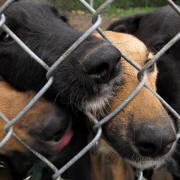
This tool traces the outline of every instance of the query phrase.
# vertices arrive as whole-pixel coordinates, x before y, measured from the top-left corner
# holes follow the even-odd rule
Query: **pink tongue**
[[[61,151],[70,141],[73,135],[73,132],[71,128],[70,127],[64,136],[61,140],[59,147],[58,145],[58,150]]]

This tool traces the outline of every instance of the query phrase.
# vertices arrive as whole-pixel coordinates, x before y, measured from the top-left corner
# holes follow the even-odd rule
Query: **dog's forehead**
[[[27,17],[30,18],[34,16],[37,16],[38,19],[38,14],[43,14],[44,16],[52,14],[56,16],[56,14],[59,12],[50,4],[45,2],[37,1],[38,2],[31,0],[33,1],[18,1],[13,3],[9,6],[5,12],[6,15],[11,17],[11,16],[15,14],[18,15],[18,14],[23,15],[32,15]]]
[[[107,32],[111,37],[111,38],[113,41],[118,47],[121,50],[131,58],[137,63],[141,66],[143,66],[149,57],[150,58],[152,56],[147,48],[144,43],[137,38],[132,35],[123,33],[119,33],[113,32],[113,35],[111,32]]]
[[[165,36],[169,36],[170,39],[173,33],[174,36],[178,31],[179,28],[180,30],[180,16],[169,6],[164,6],[150,13],[145,14],[141,20],[138,31],[138,37],[148,36],[145,38],[150,40],[149,41],[152,39],[149,36],[150,33],[152,35],[150,36],[156,37],[156,39],[163,39],[167,37]],[[147,23],[150,22],[152,23]],[[159,38],[158,37],[159,35]]]
[[[54,33],[56,28],[57,32],[60,28],[64,28],[67,21],[66,17],[64,17],[63,13],[58,11],[54,6],[48,3],[44,2],[39,2],[29,1],[25,2],[23,1],[18,2],[20,1],[12,3],[9,7],[8,7],[4,13],[5,13],[6,19],[6,23],[11,30],[12,30],[19,35],[18,32],[22,32],[19,34],[22,35],[26,33],[37,32],[42,35],[48,32]]]
[[[136,37],[130,34],[124,33],[115,32],[109,31],[105,31],[106,35],[110,37],[110,38],[117,46],[117,47],[127,55],[128,55],[128,57],[134,60],[138,65],[143,66],[147,60],[152,58],[153,56],[149,51],[145,44]],[[102,37],[100,35],[95,33],[96,36],[100,38]]]

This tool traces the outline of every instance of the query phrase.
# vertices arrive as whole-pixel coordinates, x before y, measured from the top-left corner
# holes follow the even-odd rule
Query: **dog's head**
[[[110,144],[111,144],[122,157],[126,159],[132,164],[136,167],[144,169],[158,164],[164,160],[173,150],[176,138],[175,132],[176,132],[175,128],[171,119],[165,110],[161,103],[147,88],[143,87],[140,91],[129,103],[129,104],[104,126],[104,130],[105,136]],[[145,65],[153,56],[146,47],[143,42],[131,35],[107,31],[106,33],[118,47],[137,63],[141,67]],[[128,97],[128,96],[137,86],[139,82],[137,76],[138,71],[131,65],[123,59],[121,59],[122,70],[121,79],[121,84],[118,91],[116,96],[113,99],[111,106],[111,110],[113,110]],[[156,83],[157,71],[156,64],[147,70],[147,83],[156,91]]]
[[[53,159],[53,163],[58,159],[57,165],[65,162],[81,149],[83,139],[81,135],[81,140],[79,140],[78,133],[75,132],[75,126],[72,121],[71,113],[65,110],[42,98],[40,100],[21,118],[14,124],[13,129],[17,136],[21,138],[25,143],[38,152],[42,154],[48,158]],[[12,136],[0,149],[0,159],[5,161],[13,176],[19,179],[21,176],[23,179],[27,172],[33,165],[38,160],[35,155],[31,152],[14,137]],[[31,91],[23,92],[17,91],[10,86],[6,83],[1,81],[0,84],[0,110],[10,121],[28,104],[30,100],[34,97],[35,93]],[[0,141],[2,141],[7,133],[4,129],[6,124],[1,118],[0,123]]]
[[[112,95],[114,84],[118,83],[118,79],[116,79],[120,66],[119,62],[120,54],[116,49],[105,41],[92,36],[90,36],[70,54],[67,57],[56,69],[53,74],[54,76],[54,84],[48,91],[51,97],[55,98],[63,104],[77,107],[83,109],[89,108],[89,104],[101,100],[102,104],[105,104],[106,100]],[[28,47],[50,66],[83,34],[76,30],[66,23],[57,9],[48,3],[31,1],[26,1],[19,1],[15,2],[4,12],[6,16],[6,24]],[[23,50],[20,47],[5,31],[0,31],[0,61],[1,59],[0,73],[10,84],[21,90],[27,90],[32,89],[37,91],[44,85],[47,80],[46,77],[46,71]],[[7,73],[9,71],[12,73]]]
[[[138,14],[124,18],[116,21],[111,24],[108,29],[113,31],[130,33],[136,36],[145,43],[150,50],[155,53],[159,51],[165,44],[179,32],[180,26],[180,16],[169,6],[164,6],[152,12],[144,14]],[[176,111],[180,112],[180,93],[179,95],[180,84],[178,78],[180,75],[179,69],[180,65],[180,60],[179,62],[180,56],[179,52],[180,46],[180,41],[177,41],[174,45],[159,58],[157,65],[160,73],[158,74],[157,85],[158,92]]]

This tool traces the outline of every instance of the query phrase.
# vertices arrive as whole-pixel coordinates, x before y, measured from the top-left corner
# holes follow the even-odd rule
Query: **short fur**
[[[75,108],[91,111],[90,104],[102,97],[102,105],[97,108],[101,109],[114,92],[114,85],[120,82],[116,77],[120,66],[115,66],[121,54],[112,46],[105,41],[92,36],[90,36],[72,53],[59,65],[54,73],[54,82],[46,94],[47,98],[55,99],[58,103]],[[76,30],[66,23],[65,17],[53,6],[47,3],[39,1],[24,1],[15,2],[5,11],[6,19],[6,24],[27,46],[50,66],[83,34]],[[38,91],[47,82],[45,69],[32,59],[25,51],[20,48],[12,38],[7,38],[5,31],[0,33],[0,61],[1,59],[0,73],[4,79],[20,91],[33,90]],[[110,59],[113,61],[108,61]]]
[[[104,132],[105,136],[113,147],[117,150],[122,157],[127,159],[135,166],[145,168],[159,164],[157,163],[162,161],[158,158],[152,158],[144,156],[139,156],[138,147],[134,144],[136,144],[136,138],[141,137],[142,135],[143,129],[150,130],[145,128],[151,127],[154,132],[148,135],[148,139],[156,137],[153,141],[158,138],[159,134],[162,142],[163,136],[170,137],[175,135],[175,129],[171,118],[170,118],[160,102],[149,90],[144,87],[141,90],[128,105],[111,120],[107,124],[104,128]],[[106,33],[119,48],[124,52],[138,64],[142,67],[147,61],[153,57],[151,53],[147,49],[145,45],[135,37],[131,35],[107,31]],[[117,94],[112,102],[111,107],[111,111],[115,109],[134,89],[139,83],[137,76],[138,71],[132,66],[123,59],[121,59],[122,69],[122,84],[119,88]],[[156,81],[157,71],[156,66],[152,69],[152,66],[147,73],[147,82],[152,88],[156,90]],[[163,129],[170,129],[167,131],[163,133]],[[155,131],[158,129],[158,132]],[[145,137],[145,133],[143,136]]]
[[[61,138],[67,129],[69,123],[72,123],[71,113],[66,111],[62,108],[58,107],[53,104],[42,98],[19,120],[15,123],[14,127],[14,131],[21,139],[38,152],[49,158],[57,167],[60,167],[71,158],[85,146],[87,140],[86,137],[87,132],[83,132],[84,126],[82,125],[83,129],[78,125],[79,127],[73,124],[72,126],[74,131],[73,133],[73,137],[68,145],[61,151],[58,150]],[[0,168],[0,178],[1,180],[6,173],[13,176],[13,180],[21,180],[27,176],[27,173],[34,163],[38,163],[40,161],[20,143],[13,137],[0,149],[0,160],[5,161],[6,168]],[[14,118],[27,104],[31,100],[35,93],[31,91],[23,92],[19,92],[14,89],[6,83],[1,81],[0,84],[0,111],[10,120]],[[76,180],[77,177],[82,180],[86,177],[88,177],[88,171],[85,169],[84,173],[78,174],[79,168],[78,163],[83,164],[84,159],[89,160],[85,156],[80,162],[76,163],[73,168],[68,171],[72,172],[64,176],[72,180]],[[0,120],[0,142],[5,137],[6,133],[4,130],[5,125],[4,121]],[[42,174],[42,180],[50,180],[52,173],[48,167],[45,174]],[[73,116],[74,122],[75,124],[75,116]]]
[[[150,13],[142,14],[138,14],[121,19],[116,21],[110,25],[108,29],[115,31],[122,32],[126,32],[132,34],[136,36],[140,39],[147,45],[150,50],[156,53],[158,51],[172,38],[179,32],[180,26],[180,16],[169,6],[164,6]],[[159,72],[157,80],[157,90],[160,95],[180,114],[180,84],[179,80],[180,74],[180,60],[179,62],[180,57],[179,53],[180,47],[180,41],[177,41],[165,54],[160,57],[157,64]],[[169,164],[167,168],[174,176],[175,180],[180,178],[179,168],[180,168],[179,146],[178,144],[175,154],[172,156],[174,157]]]
[[[120,52],[103,40],[90,35],[90,37],[79,46],[79,47],[58,66],[54,75],[55,78],[54,83],[45,96],[54,100],[55,96],[59,104],[75,107],[85,111],[91,111],[96,115],[109,105],[110,111],[114,110],[117,105],[121,103],[138,84],[137,75],[137,71],[125,61],[120,59]],[[157,98],[144,87],[133,100],[120,113],[104,126],[104,133],[106,138],[109,142],[118,152],[121,156],[129,161],[135,166],[144,168],[161,163],[164,159],[168,157],[173,148],[165,156],[165,153],[151,157],[151,155],[142,156],[139,151],[139,147],[136,144],[136,138],[141,136],[143,132],[142,129],[149,129],[151,133],[142,141],[155,140],[161,138],[163,146],[167,135],[172,143],[175,139],[175,129],[170,118]],[[25,2],[22,1],[12,4],[5,13],[7,17],[7,24],[31,49],[49,65],[52,65],[55,61],[82,33],[75,30],[67,24],[60,18],[57,10],[53,7],[45,3]],[[37,91],[46,83],[45,70],[33,60],[10,38],[3,32],[0,37],[0,58],[1,60],[0,73],[7,81],[19,90],[28,90],[32,89]],[[134,37],[115,34],[116,35],[109,34],[116,43],[124,48],[126,53],[135,58],[140,66],[144,66],[146,60],[151,59],[151,53],[148,53],[147,49],[142,42],[133,41]],[[150,69],[147,82],[155,89],[156,76],[157,72]],[[132,51],[126,51],[130,44],[126,45],[127,41],[133,46]],[[143,51],[142,56],[138,55]]]

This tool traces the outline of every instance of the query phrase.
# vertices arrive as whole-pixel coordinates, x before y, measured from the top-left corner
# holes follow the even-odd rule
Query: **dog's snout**
[[[106,45],[101,47],[93,49],[92,52],[88,56],[84,62],[84,64],[85,72],[92,78],[96,81],[100,83],[106,83],[116,76],[118,74],[120,67],[120,61],[121,55],[119,51],[114,47],[110,45]]]
[[[45,140],[50,141],[59,141],[60,139],[64,134],[67,129],[69,124],[71,121],[71,117],[67,112],[62,109],[58,108],[54,108],[56,109],[51,113],[49,117],[45,117],[50,119],[48,124],[47,124],[45,128],[43,128],[42,133]]]
[[[166,129],[168,128],[161,129],[157,128],[144,127],[135,132],[135,144],[137,149],[140,154],[140,155],[145,156],[152,157],[156,157],[164,155],[169,152],[173,145],[173,143],[176,139],[176,136],[174,131],[170,128]]]

